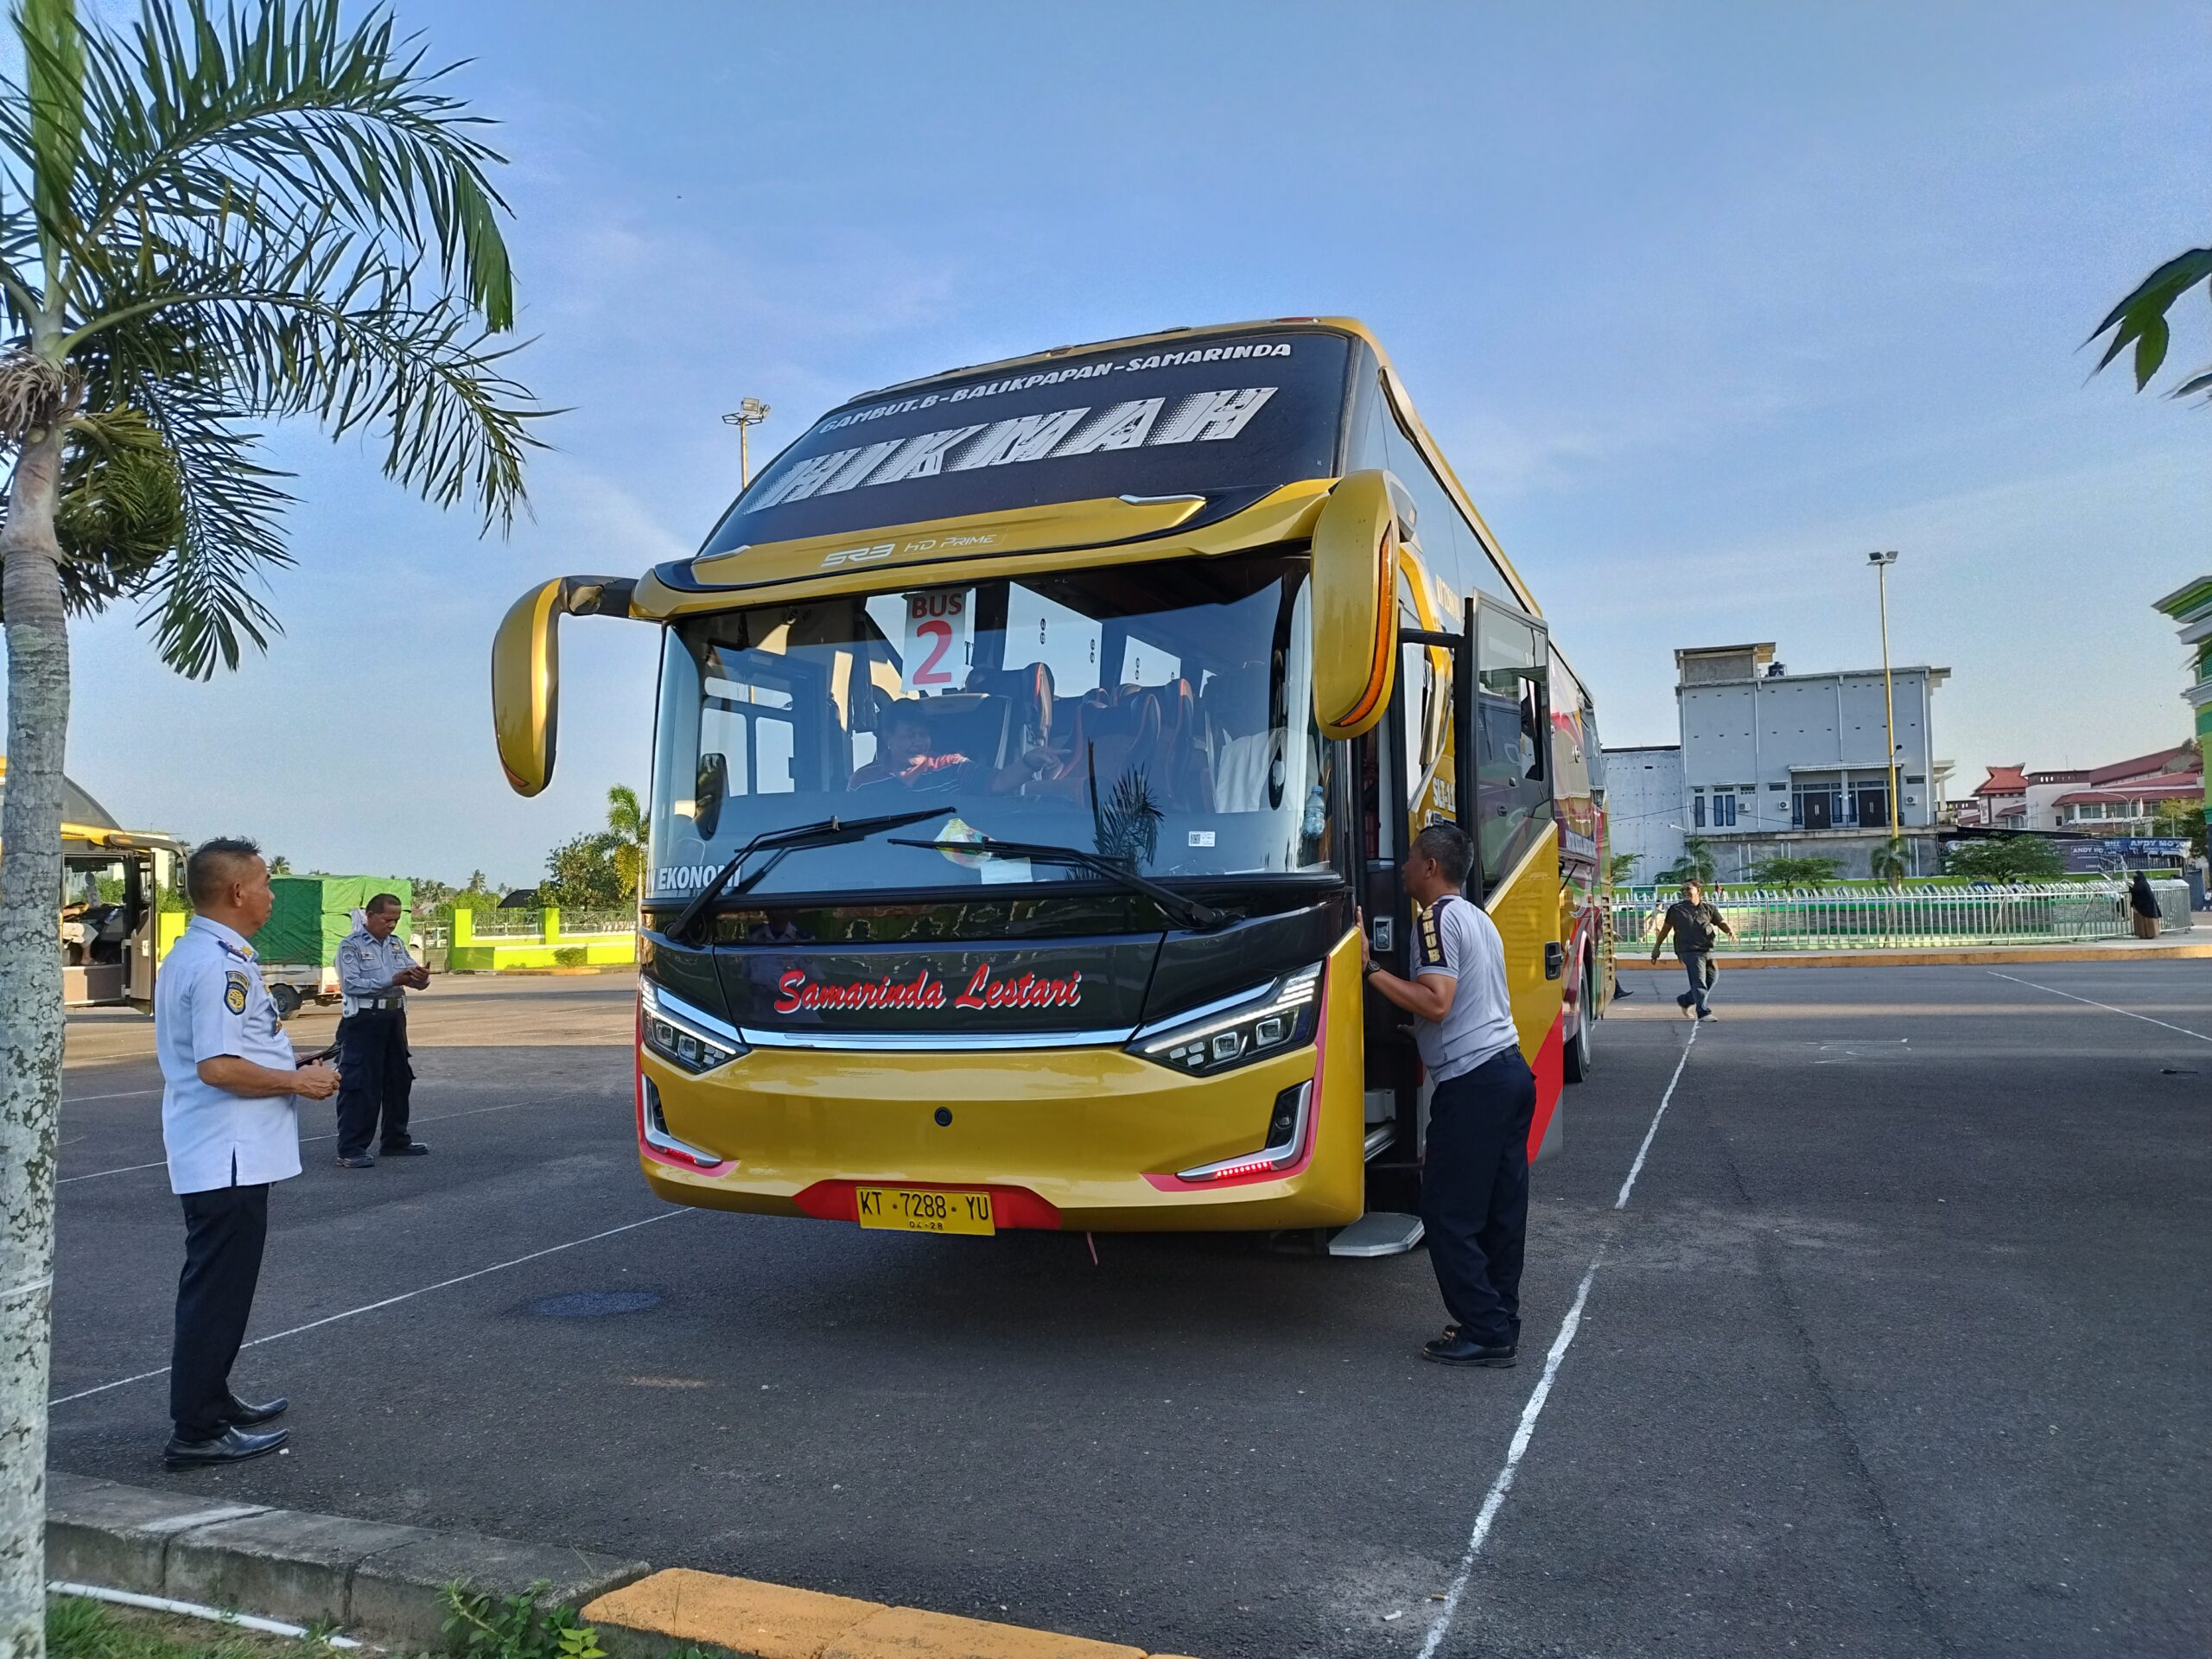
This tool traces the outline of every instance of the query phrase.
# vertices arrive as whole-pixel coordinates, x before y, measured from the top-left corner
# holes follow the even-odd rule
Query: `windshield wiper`
[[[774,855],[737,885],[733,896],[747,892],[792,851],[842,844],[860,840],[884,830],[903,827],[940,815],[944,810],[941,805],[901,813],[845,822],[835,817],[817,823],[762,833],[740,848],[677,917],[668,930],[671,938],[685,940],[694,923],[718,899],[745,859],[758,851],[772,850]]]
[[[893,837],[891,843],[945,852],[1028,860],[1085,869],[1153,900],[1188,928],[1212,931],[1229,919],[1223,912],[1143,876],[1119,862],[1098,854],[1068,846],[1003,841],[983,836],[973,840],[912,840]]]

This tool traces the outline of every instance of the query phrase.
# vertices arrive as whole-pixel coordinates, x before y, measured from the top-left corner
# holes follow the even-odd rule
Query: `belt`
[[[354,1012],[398,1010],[404,1008],[404,999],[397,996],[384,997],[359,997],[353,999]]]

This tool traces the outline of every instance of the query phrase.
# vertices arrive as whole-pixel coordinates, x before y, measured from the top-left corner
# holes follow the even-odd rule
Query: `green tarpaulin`
[[[264,964],[333,966],[338,946],[354,928],[351,912],[379,892],[397,894],[404,911],[411,907],[411,884],[406,880],[359,876],[310,875],[271,877],[275,902],[270,920],[250,941]]]

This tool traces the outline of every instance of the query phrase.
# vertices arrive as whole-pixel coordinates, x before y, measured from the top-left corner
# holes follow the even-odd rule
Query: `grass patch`
[[[304,1654],[338,1656],[339,1651],[319,1641],[271,1637],[195,1619],[119,1606],[79,1598],[52,1596],[48,1601],[46,1636],[49,1659],[302,1659]]]
[[[47,1643],[49,1659],[355,1659],[348,1650],[334,1648],[312,1629],[305,1639],[270,1636],[206,1621],[65,1596],[48,1598]],[[470,1593],[457,1585],[447,1587],[445,1626],[451,1650],[467,1659],[607,1659],[593,1627],[584,1624],[573,1609],[537,1607],[533,1597],[546,1587],[540,1584],[531,1593],[502,1599]],[[707,1659],[698,1648],[680,1649],[669,1659]]]

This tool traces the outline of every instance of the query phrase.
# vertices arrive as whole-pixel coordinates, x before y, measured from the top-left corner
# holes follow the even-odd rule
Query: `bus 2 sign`
[[[952,690],[959,684],[968,664],[970,649],[972,614],[969,589],[938,589],[908,594],[905,598],[906,625],[902,654],[904,687],[908,692],[920,695]]]

